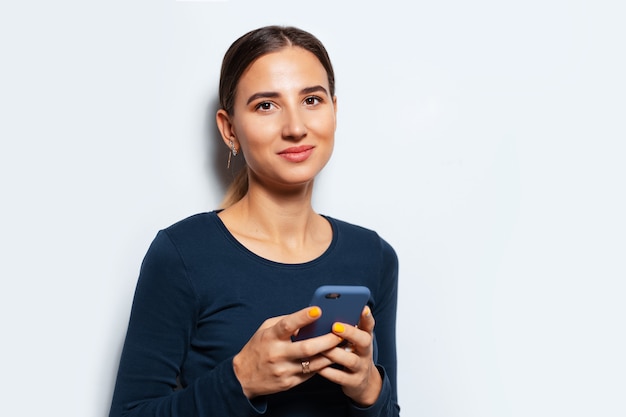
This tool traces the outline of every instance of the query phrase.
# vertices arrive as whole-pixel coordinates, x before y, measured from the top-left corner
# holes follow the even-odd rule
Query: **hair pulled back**
[[[223,59],[220,76],[219,89],[219,95],[220,107],[230,115],[234,115],[234,102],[239,80],[246,70],[259,58],[267,54],[278,51],[286,47],[293,46],[299,47],[308,51],[315,55],[325,69],[328,77],[329,91],[331,97],[335,95],[335,83],[333,67],[325,47],[315,36],[299,28],[288,26],[278,26],[273,25],[259,28],[246,33],[235,41],[226,52]],[[246,165],[237,175],[231,184],[222,203],[222,207],[226,208],[237,202],[248,192],[248,170]]]
[[[219,87],[220,107],[232,115],[233,113],[234,100],[238,83],[241,77],[248,67],[257,59],[267,54],[278,51],[289,46],[294,46],[302,48],[310,52],[316,56],[325,69],[328,77],[330,95],[334,96],[335,88],[334,73],[330,59],[324,46],[315,36],[299,28],[280,26],[267,26],[249,32],[235,41],[226,52],[222,63]]]

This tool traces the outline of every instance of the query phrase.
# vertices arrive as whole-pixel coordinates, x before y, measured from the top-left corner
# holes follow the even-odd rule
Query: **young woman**
[[[315,212],[311,204],[314,179],[331,157],[336,125],[337,100],[335,96],[333,68],[323,45],[312,35],[297,28],[270,26],[251,31],[234,42],[223,59],[219,92],[221,108],[215,117],[230,158],[244,157],[246,165],[228,191],[223,209],[192,216],[159,232],[146,255],[140,273],[118,375],[110,416],[224,417],[229,416],[397,416],[395,323],[397,291],[397,256],[391,247],[374,232]],[[300,328],[317,320],[323,313],[319,307],[306,307],[316,287],[326,284],[367,286],[372,293],[356,327],[336,322],[328,334],[302,341],[292,341]]]

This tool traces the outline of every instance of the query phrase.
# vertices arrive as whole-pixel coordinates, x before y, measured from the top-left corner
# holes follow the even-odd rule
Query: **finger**
[[[336,347],[343,339],[331,333],[329,333],[324,335],[300,341],[293,343],[290,348],[290,355],[296,358],[311,358]]]
[[[318,371],[319,375],[341,386],[344,393],[352,399],[356,403],[363,407],[367,407],[375,403],[379,396],[382,388],[382,379],[379,372],[372,362],[367,366],[362,366],[359,370],[353,369],[348,370],[329,366]]]
[[[360,320],[358,326],[362,330],[372,334],[375,326],[375,321],[372,314],[369,306],[365,306],[361,314]]]
[[[314,374],[334,364],[331,360],[324,356],[319,355],[314,357],[302,359],[297,361],[295,365],[296,369],[296,373],[302,374],[303,378],[307,379]]]
[[[354,371],[358,369],[361,358],[356,354],[352,352],[344,346],[333,348],[322,353],[322,355],[332,363],[340,366],[334,368],[338,369],[349,369],[350,371]]]
[[[275,316],[277,317],[272,317],[264,321],[259,328],[260,329],[268,329],[276,325],[284,316]]]
[[[346,340],[353,345],[355,351],[366,352],[371,347],[372,339],[372,334],[357,327],[355,327],[342,323],[337,322],[333,324],[332,333]]]
[[[283,317],[274,324],[273,330],[277,338],[284,340],[290,339],[296,332],[298,330],[306,325],[315,321],[321,317],[322,312],[320,308],[316,306],[309,307]]]

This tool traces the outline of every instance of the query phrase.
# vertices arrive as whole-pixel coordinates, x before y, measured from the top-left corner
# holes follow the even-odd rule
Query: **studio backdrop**
[[[157,231],[189,215],[217,208],[232,174],[226,169],[227,152],[214,127],[220,59],[232,41],[249,30],[267,24],[296,25],[315,34],[328,48],[337,74],[338,124],[334,156],[316,181],[315,210],[375,230],[396,249],[401,263],[397,332],[399,400],[404,417],[622,416],[626,414],[625,258],[626,248],[626,156],[625,7],[619,0],[441,1],[176,1],[172,0],[44,1],[4,2],[0,9],[0,190],[1,316],[3,335],[1,416],[106,417],[141,260]]]

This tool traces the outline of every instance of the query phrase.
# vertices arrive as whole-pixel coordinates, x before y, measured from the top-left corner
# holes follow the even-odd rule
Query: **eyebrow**
[[[263,98],[275,98],[281,95],[277,92],[273,92],[270,91],[266,92],[259,92],[252,95],[247,100],[246,104],[250,104],[252,101]],[[320,85],[315,86],[307,87],[301,90],[299,94],[310,94],[316,92],[322,92],[328,95],[327,91],[324,87]]]
[[[326,94],[327,95],[329,95],[327,90],[322,86],[321,85],[318,85],[314,86],[305,88],[302,90],[301,91],[302,94],[308,94],[316,92],[322,92]]]
[[[246,104],[250,104],[253,101],[262,98],[274,98],[279,96],[280,95],[276,92],[258,92],[260,93],[256,93],[249,97],[246,103]]]

